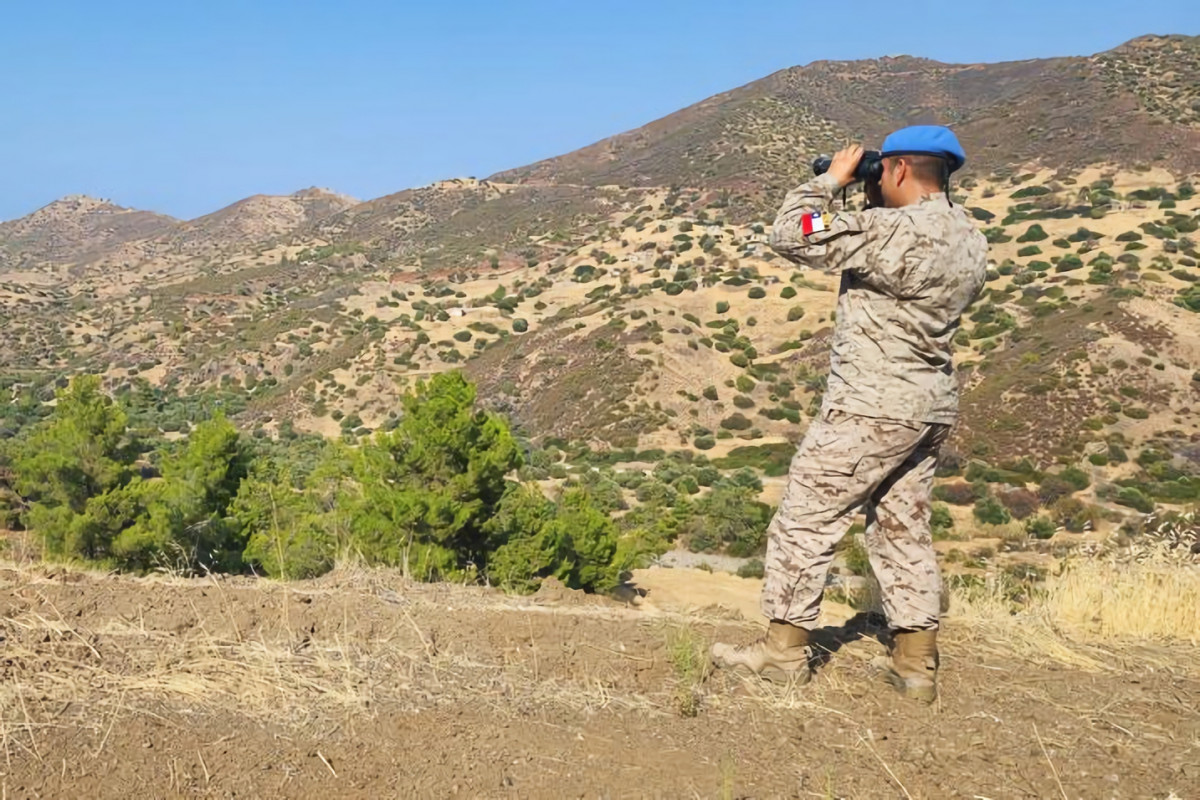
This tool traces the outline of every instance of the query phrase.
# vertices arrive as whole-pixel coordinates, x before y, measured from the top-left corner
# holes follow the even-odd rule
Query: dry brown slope
[[[1200,129],[1195,86],[1200,85],[1200,37],[1144,37],[1090,58],[1057,58],[994,64],[955,65],[908,57],[849,62],[820,62],[788,69],[575,152],[495,175],[494,180],[602,184],[709,186],[745,191],[775,189],[808,175],[809,158],[850,136],[872,142],[900,125],[933,122],[955,125],[971,158],[971,169],[982,172],[1033,162],[1073,168],[1104,161],[1128,165],[1153,162],[1184,173],[1200,170]]]
[[[187,253],[198,253],[223,250],[235,246],[269,242],[303,229],[357,204],[355,199],[317,188],[311,188],[285,196],[254,195],[210,214],[185,223],[163,239],[163,243],[173,251]]]
[[[57,200],[20,219],[0,223],[0,265],[15,268],[52,264],[63,264],[95,256],[124,242],[163,234],[179,224],[178,220],[156,213],[121,207],[106,200],[77,195]]]

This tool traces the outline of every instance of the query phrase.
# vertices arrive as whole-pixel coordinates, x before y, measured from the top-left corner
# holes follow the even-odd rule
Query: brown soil
[[[1200,794],[1200,683],[1195,650],[1089,650],[1100,667],[1086,672],[1046,658],[1016,659],[998,633],[959,619],[946,626],[941,702],[930,709],[907,704],[879,682],[867,662],[882,649],[864,626],[831,624],[821,636],[833,653],[811,686],[791,691],[720,673],[681,688],[679,641],[705,646],[716,636],[750,637],[759,625],[716,607],[680,614],[666,595],[656,598],[654,574],[641,575],[647,596],[635,605],[599,600],[558,588],[525,599],[471,587],[407,584],[390,572],[339,572],[317,581],[285,585],[249,580],[144,579],[25,567],[0,571],[1,779],[4,797],[591,797],[1168,797]],[[684,695],[700,699],[695,716],[682,715]]]

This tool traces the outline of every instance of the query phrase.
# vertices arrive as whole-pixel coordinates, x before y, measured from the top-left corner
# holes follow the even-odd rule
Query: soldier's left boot
[[[807,683],[811,676],[809,664],[809,651],[810,635],[808,630],[780,620],[772,620],[765,635],[753,643],[741,647],[723,643],[715,643],[711,650],[712,663],[720,669],[732,669],[743,667],[769,681],[780,682]]]
[[[937,697],[937,675],[939,664],[936,630],[918,630],[914,631],[895,631],[890,656],[882,665],[887,679],[901,695],[926,703],[932,703]]]

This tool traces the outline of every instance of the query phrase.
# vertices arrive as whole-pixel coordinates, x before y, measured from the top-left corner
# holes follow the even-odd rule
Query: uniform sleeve
[[[772,249],[794,263],[828,272],[853,271],[860,277],[885,289],[895,289],[906,271],[913,241],[911,219],[900,209],[875,208],[857,212],[834,211],[834,195],[839,189],[835,180],[825,174],[789,192],[775,220],[770,240]],[[803,219],[815,213],[823,216],[823,230],[804,234]]]

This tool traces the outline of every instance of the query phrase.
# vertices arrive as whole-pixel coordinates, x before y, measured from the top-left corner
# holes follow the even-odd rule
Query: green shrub
[[[720,422],[721,427],[728,430],[747,430],[752,427],[752,422],[740,413],[734,413]]]
[[[527,592],[535,590],[545,578],[553,576],[569,587],[590,590],[605,590],[618,584],[624,569],[635,564],[640,556],[663,547],[665,543],[633,538],[624,550],[621,545],[626,543],[612,518],[596,505],[584,489],[568,489],[558,503],[549,502],[535,486],[517,485],[504,494],[494,518],[489,522],[489,529],[495,538],[503,542],[491,555],[487,567],[489,579],[494,583],[510,590]]]
[[[762,552],[767,525],[770,519],[770,508],[756,499],[756,487],[723,482],[714,486],[713,490],[693,504],[690,512],[680,526],[682,535],[687,538],[689,549],[696,551],[709,551],[724,547],[730,555],[743,557]]]
[[[739,567],[736,574],[741,578],[752,579],[763,579],[765,572],[763,560],[755,558],[750,560]]]
[[[1084,266],[1083,260],[1074,254],[1062,257],[1055,266],[1055,273],[1063,273],[1080,269]]]
[[[990,227],[984,229],[983,232],[988,243],[993,244],[998,244],[1010,242],[1013,238],[1008,235],[1003,227]]]
[[[1048,234],[1044,230],[1039,224],[1034,224],[1029,227],[1026,232],[1017,239],[1019,243],[1043,241],[1048,238]]]
[[[780,296],[784,299],[790,299],[795,297],[797,293],[796,289],[791,286],[785,286],[782,290]]]
[[[754,407],[755,403],[751,398],[744,395],[734,395],[733,403],[737,408],[744,409],[748,409]]]
[[[740,368],[744,368],[748,367],[750,362],[744,352],[740,351],[735,351],[730,356],[731,363]]]
[[[726,301],[718,301],[716,304],[716,313],[722,314],[726,313],[729,309],[731,305]]]
[[[516,318],[512,320],[512,330],[517,333],[525,333],[528,329],[528,321],[522,318]]]
[[[704,451],[711,450],[715,445],[715,438],[711,435],[703,435],[695,437],[693,444],[696,449]]]
[[[1153,511],[1155,507],[1155,503],[1139,489],[1132,487],[1123,487],[1118,492],[1114,500],[1117,504],[1132,508],[1142,513],[1149,513]]]
[[[1009,511],[994,497],[989,495],[977,501],[973,510],[974,517],[980,522],[986,524],[1000,525],[1010,522],[1012,518]]]
[[[931,506],[930,526],[936,532],[940,531],[944,533],[954,528],[954,519],[947,505],[943,503],[935,502]]]
[[[777,443],[777,444],[746,446],[732,449],[727,456],[713,460],[712,466],[724,470],[738,470],[750,468],[761,470],[767,477],[777,477],[786,475],[791,461],[795,453],[795,447],[788,443]]]
[[[1081,491],[1087,488],[1091,483],[1090,478],[1086,472],[1074,466],[1070,466],[1058,473],[1058,477],[1069,484],[1076,491]]]
[[[766,292],[764,288],[760,286],[755,286],[750,289],[747,296],[751,299],[761,299],[766,296]]]
[[[1040,248],[1036,245],[1030,245],[1017,251],[1017,257],[1029,257],[1041,254],[1042,252]]]
[[[466,342],[471,340],[472,336],[471,332],[468,330],[462,330],[453,334],[454,339],[460,342]]]
[[[247,542],[243,557],[271,577],[290,579],[303,579],[321,575],[333,566],[337,544],[330,525],[326,524],[315,491],[296,491],[294,477],[288,467],[265,461],[256,464],[250,475],[242,481],[231,507],[231,517],[240,526]]]
[[[804,317],[805,311],[803,307],[798,305],[795,305],[790,308],[787,315],[788,322],[793,322],[798,321]]]
[[[1036,516],[1026,520],[1024,528],[1027,534],[1034,539],[1043,540],[1052,538],[1056,531],[1056,526],[1053,520],[1045,516]]]

